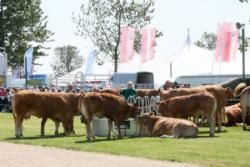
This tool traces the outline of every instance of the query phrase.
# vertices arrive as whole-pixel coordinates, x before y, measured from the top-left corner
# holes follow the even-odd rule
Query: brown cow
[[[109,130],[108,137],[109,139],[111,135],[112,125],[112,121],[114,121],[117,126],[118,130],[118,138],[122,137],[121,136],[120,127],[120,122],[125,120],[129,118],[130,117],[135,117],[137,113],[137,107],[127,103],[125,99],[122,97],[108,93],[88,92],[85,96],[81,102],[80,107],[81,105],[81,110],[82,116],[81,121],[85,123],[86,124],[87,140],[90,140],[90,137],[95,138],[94,134],[91,128],[91,123],[94,116],[96,116],[100,118],[104,117],[108,118],[108,128]]]
[[[243,82],[242,82],[238,84],[234,90],[234,95],[235,97],[239,97],[243,89],[247,87],[247,84]]]
[[[240,103],[238,103],[230,106],[226,106],[225,109],[226,114],[227,118],[227,123],[224,125],[229,126],[236,126],[236,123],[242,123],[242,109],[240,105]]]
[[[250,107],[250,86],[247,87],[242,90],[242,91],[240,99],[240,104],[242,108],[242,116],[243,128],[245,131],[246,127],[246,116],[250,114],[250,109],[249,111]]]
[[[179,138],[182,137],[197,137],[198,129],[196,125],[192,122],[187,120],[174,118],[163,117],[159,116],[155,116],[154,117],[152,113],[147,113],[147,114],[136,116],[136,120],[139,126],[139,136],[150,136],[169,137]]]
[[[205,116],[207,119],[210,125],[210,136],[213,136],[215,123],[214,122],[214,113],[216,109],[216,100],[214,96],[210,93],[206,92],[202,92],[200,93],[192,94],[183,96],[179,96],[171,98],[167,100],[164,100],[159,103],[159,112],[160,112],[162,116],[172,117],[181,118],[195,117],[197,114],[201,114]]]
[[[66,93],[34,92],[26,90],[17,92],[14,96],[12,105],[13,109],[13,114],[15,122],[15,133],[16,137],[22,136],[22,127],[23,119],[30,118],[31,115],[35,116],[39,118],[49,118],[56,122],[62,122],[64,129],[66,134],[70,134],[70,132],[74,131],[73,124],[74,115],[79,112],[79,101],[82,95],[78,94]]]
[[[97,92],[104,93],[110,93],[115,95],[119,95],[119,94],[121,90],[119,89],[102,89]]]
[[[162,91],[160,95],[160,99],[163,100],[170,99],[168,98],[179,96],[188,95],[196,93],[205,92],[209,92],[213,94],[216,100],[216,105],[217,107],[215,113],[217,118],[218,124],[218,129],[219,133],[221,130],[221,126],[222,122],[226,122],[226,118],[225,111],[224,106],[225,108],[225,101],[227,98],[232,96],[232,93],[230,96],[230,91],[231,93],[233,92],[228,89],[230,88],[223,88],[222,86],[218,85],[205,85],[207,86],[202,86],[189,88],[185,88],[171,89],[166,91]]]
[[[153,96],[159,96],[161,91],[160,89],[136,89],[136,96],[139,96],[143,98],[144,96],[148,96],[149,98],[149,99]]]

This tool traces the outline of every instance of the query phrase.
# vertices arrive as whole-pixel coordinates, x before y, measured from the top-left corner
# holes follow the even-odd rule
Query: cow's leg
[[[87,132],[86,136],[88,141],[91,141],[91,137],[90,132],[91,134],[90,130],[91,132],[91,126],[90,128],[91,124],[88,120],[86,123],[86,134]]]
[[[215,127],[215,123],[214,118],[212,115],[210,117],[208,114],[207,119],[208,120],[210,127],[210,135],[211,137],[214,136],[214,133],[215,129],[214,131]]]
[[[16,120],[16,126],[15,124],[16,128],[16,134],[15,134],[17,138],[23,136],[22,131],[23,117],[17,117]]]
[[[120,126],[120,122],[117,122],[118,137],[120,140],[121,137],[121,133]]]
[[[113,127],[112,120],[110,119],[108,119],[108,139],[112,138],[111,137],[111,131],[113,131]]]
[[[246,130],[246,123],[245,122],[247,109],[245,106],[243,109],[242,107],[242,118],[243,126],[243,130]]]
[[[220,132],[221,132],[222,127],[221,129],[222,123],[222,115],[223,111],[221,110],[217,115],[218,122],[218,126],[217,131]]]
[[[44,129],[47,119],[48,118],[43,118],[41,122],[41,126],[40,135],[43,136],[45,135]]]
[[[59,125],[60,127],[60,122],[58,121],[54,121],[55,123],[55,136],[58,136],[59,132],[58,134]]]

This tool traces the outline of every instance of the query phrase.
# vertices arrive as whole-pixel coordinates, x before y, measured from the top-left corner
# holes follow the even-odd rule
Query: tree
[[[210,33],[204,32],[200,40],[199,40],[193,43],[199,47],[208,49],[209,50],[214,50],[216,46],[216,35],[214,33]]]
[[[210,33],[204,32],[201,38],[201,40],[199,40],[193,43],[199,47],[204,48],[211,50],[214,50],[216,46],[216,41],[217,37],[214,33]],[[250,38],[245,38],[245,51],[247,51],[248,46],[249,48]],[[238,42],[240,42],[239,47],[239,49],[242,53],[243,49],[243,46],[241,41]],[[240,36],[239,38],[241,38]]]
[[[153,17],[154,7],[154,0],[141,1],[131,0],[130,1],[124,0],[89,0],[87,4],[83,4],[81,7],[81,13],[78,18],[75,17],[73,18],[77,26],[78,31],[77,32],[78,35],[90,38],[90,39],[95,46],[99,48],[99,53],[96,58],[98,62],[103,62],[107,58],[114,62],[114,70],[116,73],[118,69],[119,51],[120,35],[120,30],[122,26],[128,26],[136,28],[138,30],[143,27],[149,24]],[[136,35],[135,46],[135,50],[138,51],[140,47],[140,35],[137,31]],[[163,35],[163,34],[157,30],[156,37]]]
[[[23,59],[25,51],[30,47],[34,47],[33,60],[34,61],[40,56],[44,56],[45,54],[43,51],[44,48],[43,45],[46,41],[47,42],[53,33],[47,29],[47,25],[46,16],[44,16],[43,12],[40,7],[41,3],[41,0],[0,0],[1,4],[0,9],[0,47],[3,47],[8,55],[8,65],[14,68],[19,66],[23,66]]]
[[[51,66],[55,74],[56,74],[59,76],[63,74],[68,73],[82,66],[84,60],[83,59],[79,54],[77,47],[68,45],[66,46],[64,46],[55,48],[54,53],[55,51],[55,56],[53,61],[51,64]]]
[[[242,3],[247,2],[248,4],[248,0],[238,0]]]

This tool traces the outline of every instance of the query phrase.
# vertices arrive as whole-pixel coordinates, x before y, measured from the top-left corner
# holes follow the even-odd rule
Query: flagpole
[[[26,90],[28,88],[27,83],[28,78],[27,71],[27,57],[25,55],[25,82]]]
[[[237,22],[236,24],[236,28],[240,30],[241,28],[242,32],[241,38],[242,42],[242,51],[241,49],[242,55],[242,77],[245,81],[245,24],[242,24]]]
[[[170,61],[170,77],[172,80],[172,61]]]
[[[242,76],[244,80],[245,78],[245,29],[243,26],[242,31]]]

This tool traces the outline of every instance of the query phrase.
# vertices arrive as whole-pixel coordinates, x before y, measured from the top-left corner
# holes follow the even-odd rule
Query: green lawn
[[[183,162],[198,164],[202,166],[230,166],[234,167],[243,166],[250,166],[250,131],[242,131],[242,127],[236,127],[224,128],[225,132],[220,133],[216,133],[215,137],[212,138],[208,137],[208,128],[200,128],[199,137],[194,139],[172,139],[150,138],[128,138],[108,140],[105,138],[98,138],[94,141],[90,142],[86,142],[85,130],[84,126],[80,123],[79,117],[75,117],[75,124],[76,135],[68,137],[54,137],[54,125],[50,120],[46,125],[45,131],[46,135],[45,137],[40,137],[40,120],[34,117],[24,122],[24,132],[23,130],[24,137],[20,139],[16,139],[14,136],[14,123],[12,114],[6,113],[0,113],[0,140],[6,142],[19,143],[52,147],[58,147],[67,149],[80,150],[92,152],[100,152],[118,155],[126,155],[136,157],[143,157],[151,159],[166,160],[170,161]],[[59,132],[63,132],[61,128]]]

